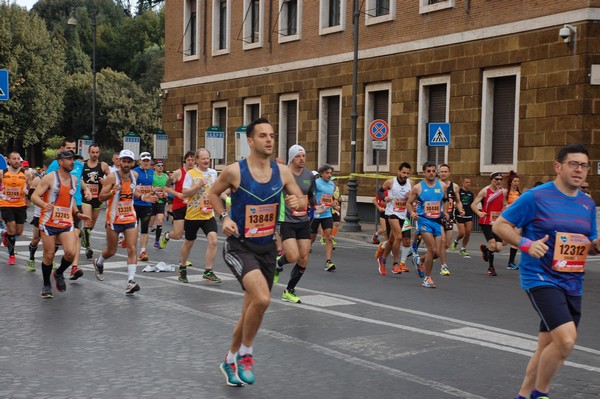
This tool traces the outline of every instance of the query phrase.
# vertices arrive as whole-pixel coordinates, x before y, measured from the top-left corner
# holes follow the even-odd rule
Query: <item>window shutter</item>
[[[340,118],[340,96],[329,96],[327,99],[327,140],[326,163],[335,165],[339,164],[338,153],[339,155],[339,140],[340,124],[339,126]]]
[[[493,107],[492,156],[492,164],[513,164],[515,110],[516,77],[512,75],[503,77],[495,78],[493,84]]]
[[[297,138],[297,100],[285,101],[287,120],[286,127],[286,144],[288,148],[294,144],[296,144]]]
[[[373,92],[374,108],[374,112],[373,119],[381,119],[389,123],[388,109],[389,103],[389,91],[385,90],[381,91]],[[387,160],[387,151],[383,150],[379,150],[379,165],[386,165],[388,161]],[[376,165],[377,157],[376,150],[372,150],[373,152],[373,164]],[[388,136],[388,149],[392,138]]]
[[[431,123],[442,123],[446,122],[446,98],[447,84],[429,85],[429,110],[428,121]],[[427,147],[427,161],[435,162],[437,147]],[[443,162],[444,153],[443,148],[439,150],[442,155],[440,157],[437,161]],[[428,130],[425,135],[425,145],[428,146]]]

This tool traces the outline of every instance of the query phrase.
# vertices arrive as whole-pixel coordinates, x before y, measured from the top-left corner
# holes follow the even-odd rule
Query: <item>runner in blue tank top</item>
[[[579,144],[572,144],[561,149],[554,164],[556,180],[527,191],[506,209],[493,225],[493,232],[510,244],[517,245],[522,252],[520,267],[521,286],[527,293],[541,320],[538,337],[538,346],[528,365],[525,377],[517,398],[547,398],[552,379],[572,350],[577,338],[577,328],[581,315],[581,302],[585,262],[588,253],[600,253],[600,244],[596,224],[596,210],[594,201],[578,190],[584,182],[591,167],[587,149]],[[515,227],[522,228],[521,236]]]
[[[285,192],[285,203],[291,209],[306,209],[306,201],[290,170],[285,166],[269,160],[273,152],[275,136],[273,128],[267,119],[260,118],[247,126],[247,139],[250,150],[248,159],[226,166],[209,193],[209,198],[216,213],[222,222],[222,230],[228,237],[223,250],[225,261],[242,285],[245,292],[241,315],[233,331],[230,349],[220,368],[226,379],[226,384],[230,386],[240,386],[254,383],[252,344],[269,304],[276,262],[276,246],[273,239],[276,225],[281,193]],[[219,195],[231,188],[231,218],[226,211]]]
[[[415,264],[416,270],[419,277],[424,278],[422,282],[422,286],[428,288],[436,288],[435,284],[431,277],[434,259],[438,258],[441,254],[443,243],[442,239],[444,232],[440,221],[444,217],[448,219],[447,208],[446,184],[436,178],[436,165],[430,162],[426,162],[423,166],[424,180],[414,186],[411,190],[407,203],[407,209],[411,216],[411,220],[417,220],[418,226],[418,231],[426,244],[427,249],[427,253],[422,263]],[[413,204],[416,200],[418,203],[416,213]]]

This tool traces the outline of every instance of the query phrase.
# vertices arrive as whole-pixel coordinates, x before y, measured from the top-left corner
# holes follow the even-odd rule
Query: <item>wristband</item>
[[[529,253],[529,250],[533,242],[533,241],[527,238],[523,237],[522,237],[519,242],[518,244],[518,248],[524,252]]]

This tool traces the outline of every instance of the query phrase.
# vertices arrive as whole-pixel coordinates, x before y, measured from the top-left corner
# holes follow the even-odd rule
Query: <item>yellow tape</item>
[[[355,173],[347,176],[335,176],[336,179],[348,179],[353,176],[356,177],[368,178],[375,179],[385,179],[385,180],[394,178],[398,176],[396,176],[377,174],[359,174]],[[417,177],[409,177],[409,179],[414,180],[421,180],[421,178]]]

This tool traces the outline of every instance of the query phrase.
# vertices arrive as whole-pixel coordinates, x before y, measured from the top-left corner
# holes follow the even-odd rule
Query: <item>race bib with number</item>
[[[8,201],[12,202],[19,201],[21,197],[21,189],[18,187],[6,187],[4,191],[4,192],[8,199]]]
[[[267,204],[265,205],[247,205],[245,215],[245,225],[244,236],[247,238],[255,238],[273,235],[275,231],[276,220],[277,204]]]
[[[118,201],[116,208],[116,221],[121,224],[132,223],[136,221],[136,216],[134,210],[132,201]]]
[[[202,195],[200,198],[200,202],[201,210],[202,213],[209,213],[213,212],[213,209],[212,204],[206,195]]]
[[[406,210],[406,203],[407,203],[406,199],[394,198],[393,203],[393,212],[405,212]]]
[[[501,212],[497,212],[493,211],[490,214],[490,224],[493,224],[498,218],[500,216]]]
[[[52,211],[52,215],[51,217],[53,221],[59,224],[68,225],[72,225],[73,223],[72,209],[70,207],[66,207],[54,206]]]
[[[93,199],[94,198],[98,198],[99,192],[99,184],[88,183],[87,185],[91,193]]]
[[[587,237],[581,234],[558,232],[557,231],[555,239],[555,248],[552,263],[552,269],[561,272],[584,272],[585,261],[589,252],[590,242]]]
[[[326,207],[331,207],[333,204],[333,196],[330,194],[322,194],[320,198],[320,204],[325,206]]]
[[[428,218],[439,218],[441,213],[441,205],[439,201],[425,201],[423,205],[424,212],[424,216]]]
[[[142,194],[140,195],[148,194],[152,193],[152,186],[140,185],[139,188],[139,192]]]

